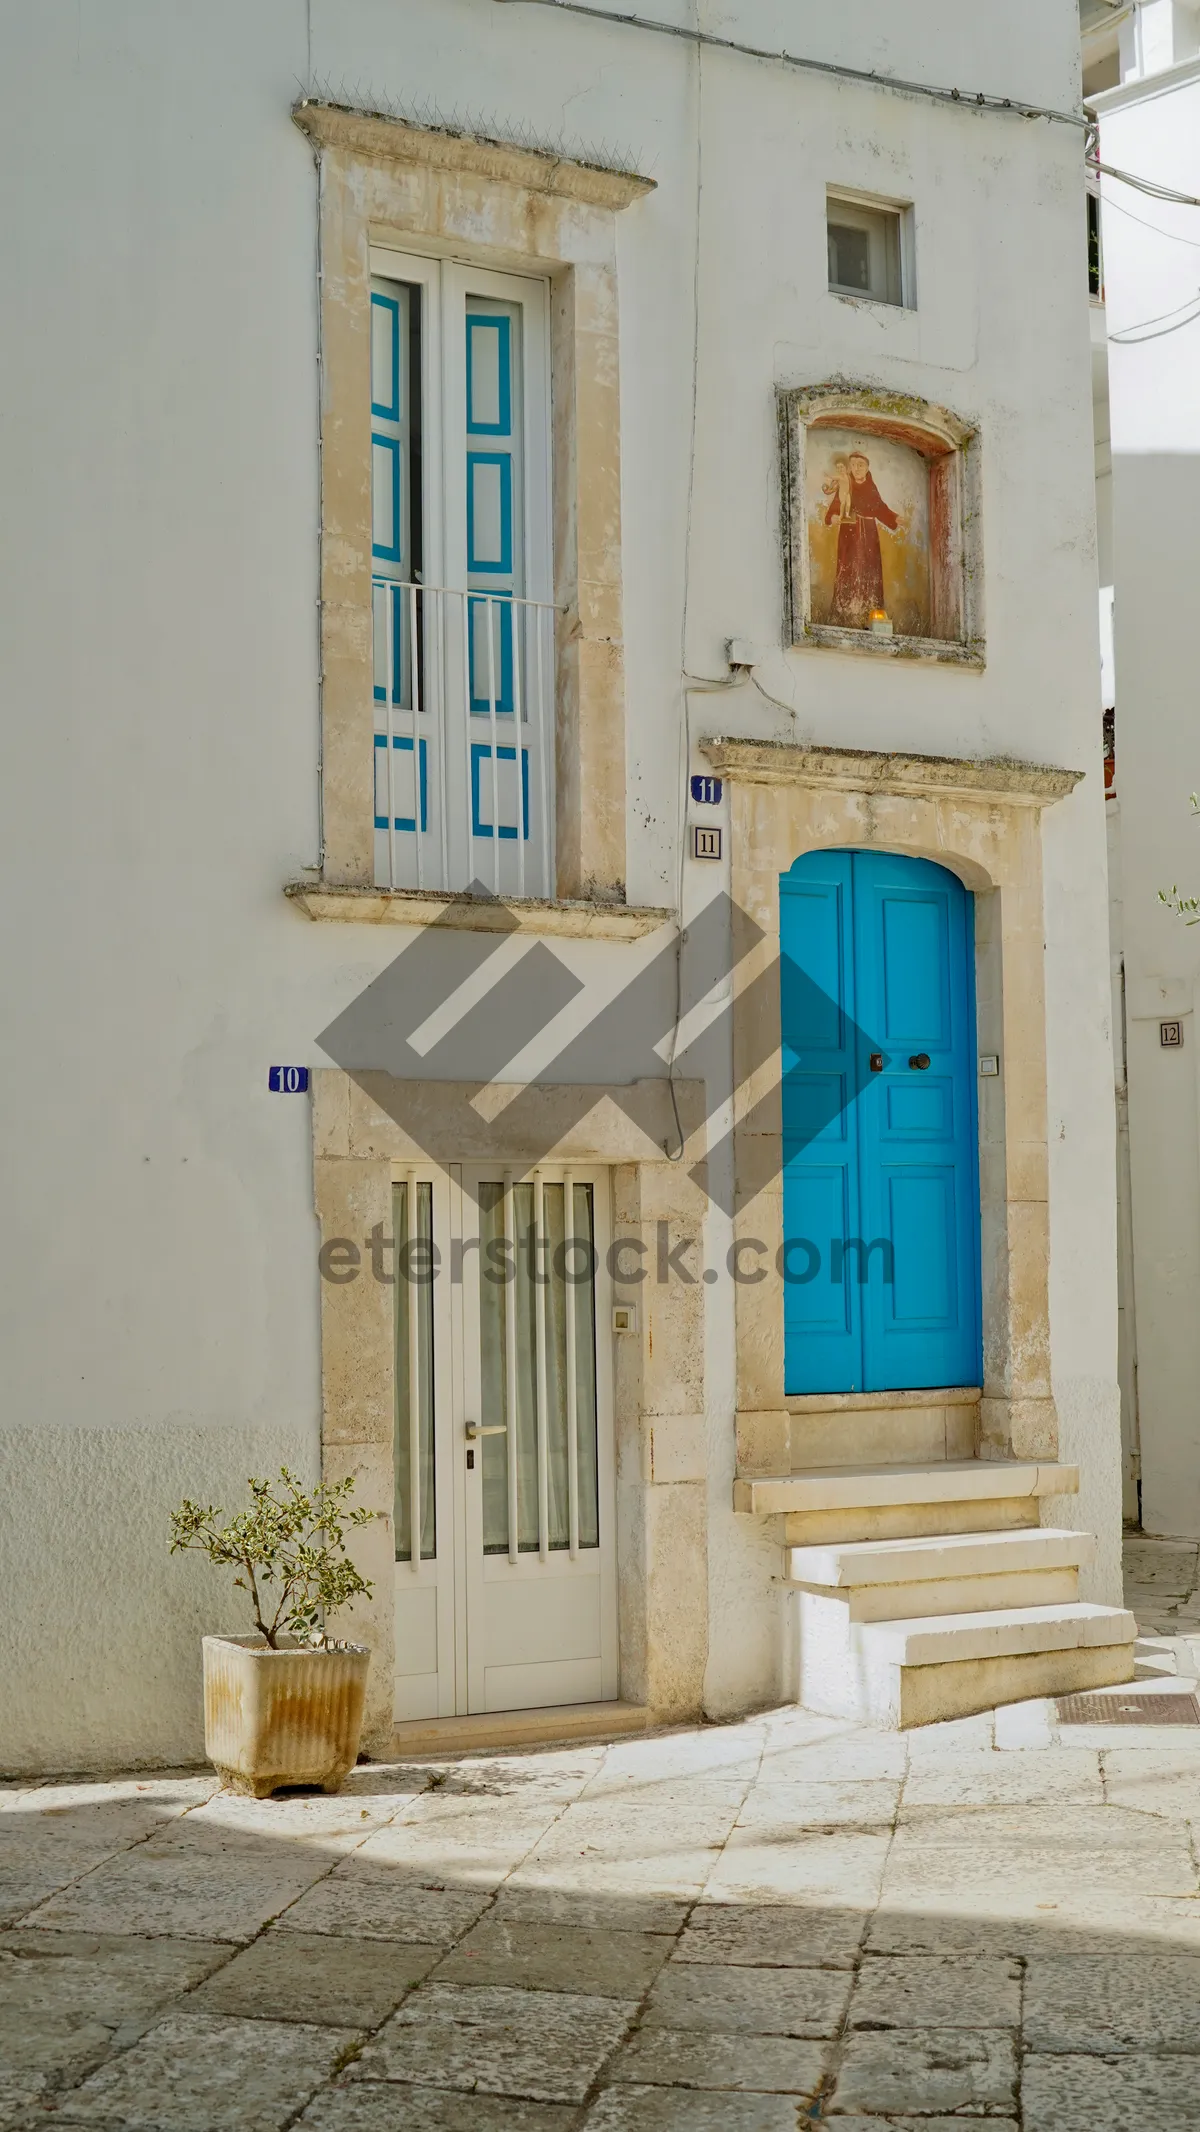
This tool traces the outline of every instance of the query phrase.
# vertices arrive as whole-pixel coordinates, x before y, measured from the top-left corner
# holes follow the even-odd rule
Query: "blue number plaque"
[[[269,1091],[273,1093],[305,1093],[309,1090],[310,1068],[303,1066],[270,1066],[268,1079]]]
[[[723,794],[723,783],[721,779],[711,775],[697,774],[690,777],[690,788],[692,800],[700,804],[711,805],[720,805]]]

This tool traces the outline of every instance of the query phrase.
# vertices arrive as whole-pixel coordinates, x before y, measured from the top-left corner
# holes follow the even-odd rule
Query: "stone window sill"
[[[898,635],[889,638],[874,635],[868,631],[807,622],[795,648],[817,647],[887,658],[915,660],[950,664],[973,671],[984,671],[985,661],[982,644]]]
[[[674,911],[593,901],[504,900],[438,891],[393,890],[334,885],[317,880],[288,882],[283,892],[310,920],[425,927],[436,922],[442,928],[486,932],[518,932],[570,939],[635,940],[675,921]]]

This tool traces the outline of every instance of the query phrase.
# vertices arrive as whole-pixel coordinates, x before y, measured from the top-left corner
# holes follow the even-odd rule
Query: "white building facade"
[[[1200,126],[1200,11],[1168,0],[1152,0],[1095,25],[1085,39],[1085,87],[1099,117],[1105,299],[1097,324],[1098,500],[1102,583],[1113,602],[1116,767],[1109,807],[1113,886],[1112,924],[1118,1021],[1118,1100],[1128,1117],[1123,1203],[1122,1326],[1126,1512],[1155,1534],[1200,1535],[1200,1413],[1195,1295],[1200,1272],[1200,1140],[1197,1133],[1195,988],[1200,968],[1200,938],[1159,895],[1195,893],[1198,829],[1188,801],[1197,780],[1190,612],[1199,550],[1194,522],[1200,446],[1196,358],[1200,337],[1200,207]]]
[[[1114,1149],[1078,29],[1067,0],[987,18],[933,1],[917,10],[648,6],[644,25],[512,0],[272,0],[185,16],[128,1],[85,16],[55,1],[9,24],[4,694],[11,737],[7,1317],[0,1512],[6,1610],[1,1764],[19,1770],[178,1761],[199,1753],[199,1633],[240,1625],[235,1596],[167,1554],[167,1511],[185,1494],[234,1508],[250,1473],[352,1474],[377,1518],[356,1550],[375,1597],[350,1618],[374,1647],[368,1745],[433,1743],[455,1726],[638,1724],[798,1699],[900,1723],[1130,1675],[1132,1623],[1121,1611]]]

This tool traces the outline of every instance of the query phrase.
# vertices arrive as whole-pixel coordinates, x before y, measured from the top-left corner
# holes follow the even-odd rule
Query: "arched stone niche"
[[[978,488],[978,432],[948,410],[922,400],[838,381],[808,388],[781,388],[778,397],[781,441],[786,640],[792,646],[821,646],[888,657],[915,657],[981,668],[983,663],[982,558]]]

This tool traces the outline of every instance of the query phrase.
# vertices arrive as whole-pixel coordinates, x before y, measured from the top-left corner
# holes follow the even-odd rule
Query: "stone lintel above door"
[[[974,894],[978,1052],[998,1058],[999,1072],[978,1082],[984,1361],[976,1447],[981,1458],[1055,1457],[1059,1436],[1050,1380],[1049,1245],[1041,809],[1069,796],[1083,773],[1001,759],[965,759],[719,738],[702,743],[702,753],[731,786],[731,896],[748,945],[734,970],[735,1234],[765,1244],[766,1280],[737,1286],[737,1401],[740,1448],[757,1471],[790,1469],[794,1431],[784,1384],[783,1283],[775,1259],[782,1240],[781,1060],[778,985],[765,980],[777,965],[780,922],[779,878],[802,852],[819,849],[872,849],[928,858],[955,873]]]

